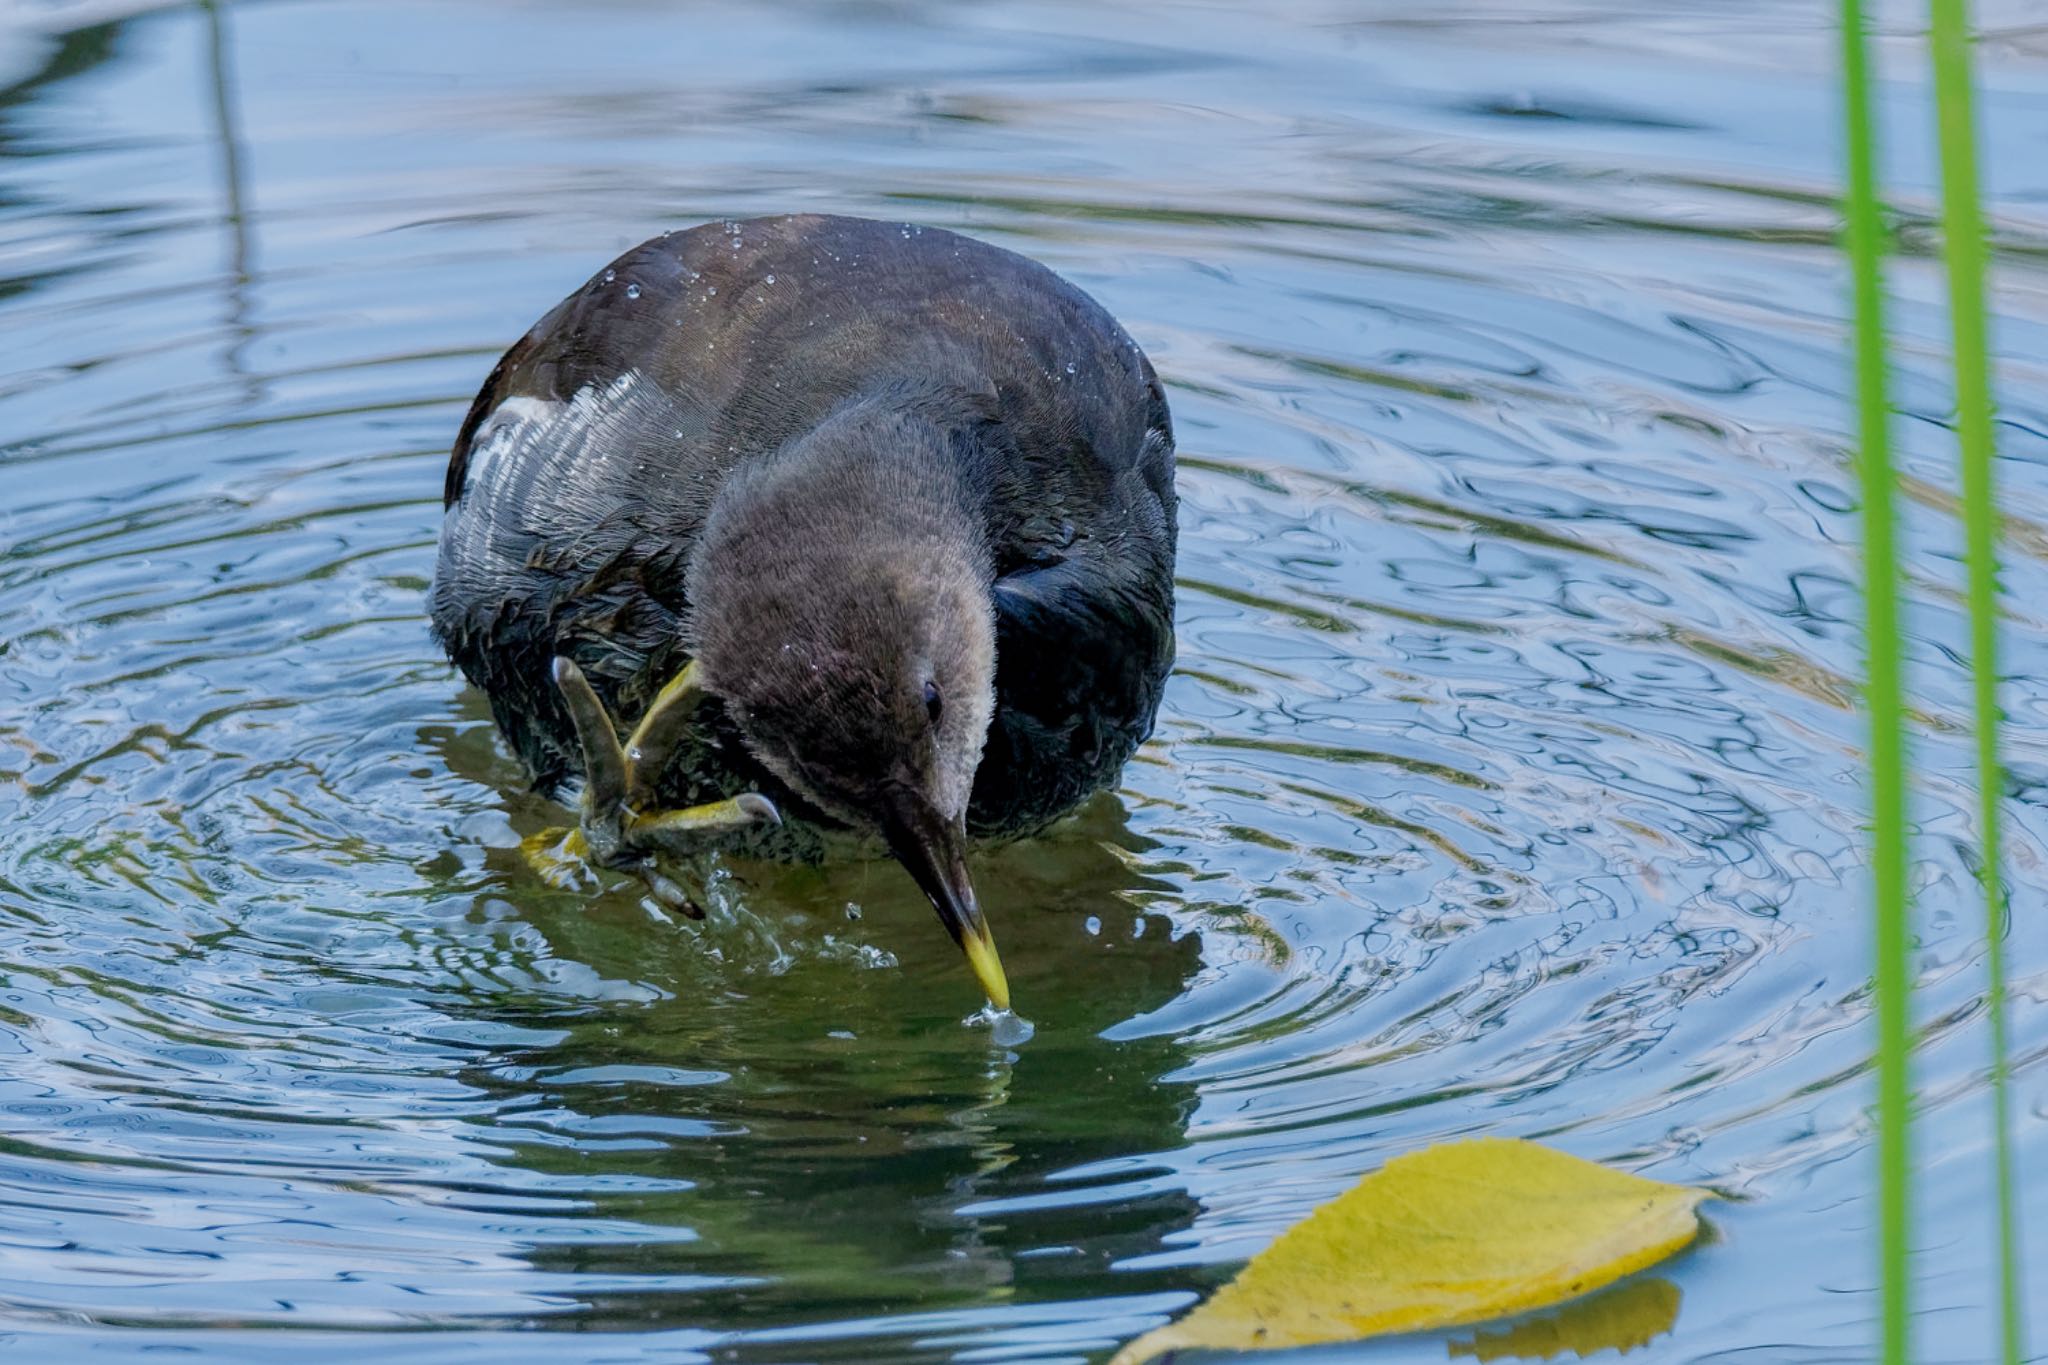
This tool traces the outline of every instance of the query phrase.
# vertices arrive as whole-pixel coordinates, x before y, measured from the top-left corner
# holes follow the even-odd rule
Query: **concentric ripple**
[[[1722,1193],[1709,1246],[1635,1285],[1663,1359],[1861,1359],[1873,1332],[1862,742],[1842,281],[1832,242],[1829,37],[1812,8],[1775,3],[1531,7],[1145,4],[570,6],[323,0],[170,10],[80,4],[1,19],[0,110],[0,1341],[12,1359],[198,1351],[208,1359],[890,1361],[1091,1359],[1184,1306],[1304,1211],[1397,1152],[1464,1133],[1519,1135]],[[609,253],[667,227],[797,207],[951,225],[1037,256],[1100,296],[1150,351],[1170,386],[1183,448],[1179,674],[1124,791],[977,870],[1034,1041],[992,1049],[951,946],[892,868],[724,868],[703,925],[657,920],[622,887],[591,900],[538,884],[515,846],[563,812],[529,795],[423,624],[443,462],[461,411],[501,347]],[[1899,303],[1917,750],[1923,1344],[1933,1361],[1984,1358],[1988,1132],[1961,577],[1927,169],[1902,127]],[[2017,4],[1984,6],[2000,275],[2015,1039],[2023,1173],[2048,1160],[2048,940],[2037,923],[2048,823],[2048,228],[2040,31]],[[1443,1360],[1435,1338],[1375,1346],[1374,1360]]]

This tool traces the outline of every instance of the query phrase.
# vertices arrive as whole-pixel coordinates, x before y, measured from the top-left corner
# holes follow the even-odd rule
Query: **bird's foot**
[[[522,840],[521,851],[528,864],[544,883],[559,890],[593,894],[604,885],[583,830],[550,826]],[[705,910],[679,883],[662,872],[655,858],[648,856],[634,862],[610,864],[619,870],[631,872],[640,879],[658,906],[693,919],[704,919]]]
[[[585,759],[585,781],[578,829],[546,829],[522,842],[527,859],[546,883],[561,889],[594,889],[597,866],[633,872],[643,878],[659,903],[699,919],[703,913],[677,885],[656,868],[656,853],[688,851],[690,844],[764,823],[781,824],[781,816],[770,799],[752,791],[711,803],[671,810],[642,810],[653,798],[657,779],[687,728],[690,710],[701,690],[694,662],[664,687],[623,745],[604,706],[579,668],[567,658],[556,658],[553,676],[571,715]]]

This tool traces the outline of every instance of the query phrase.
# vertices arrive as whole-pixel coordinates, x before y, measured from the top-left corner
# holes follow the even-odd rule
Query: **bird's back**
[[[713,498],[737,466],[769,455],[847,402],[878,399],[930,406],[962,430],[958,448],[987,492],[987,528],[998,580],[998,712],[976,785],[975,823],[1008,832],[1044,822],[1108,780],[1148,730],[1171,654],[1172,440],[1164,397],[1148,362],[1106,311],[1050,271],[1018,255],[944,231],[849,218],[793,216],[704,226],[654,239],[626,253],[550,312],[498,363],[465,419],[447,472],[445,518],[432,601],[435,630],[467,675],[489,694],[498,723],[546,787],[574,766],[570,724],[547,680],[551,657],[571,653],[618,711],[630,716],[682,662],[685,564]]]

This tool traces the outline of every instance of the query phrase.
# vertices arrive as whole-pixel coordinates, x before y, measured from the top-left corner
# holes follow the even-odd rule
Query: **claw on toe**
[[[779,827],[784,822],[774,803],[764,796],[750,792],[741,794],[733,798],[734,804],[743,812],[748,814],[756,820]]]

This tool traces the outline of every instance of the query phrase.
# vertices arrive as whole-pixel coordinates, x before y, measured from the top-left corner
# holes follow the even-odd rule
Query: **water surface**
[[[1304,1212],[1396,1153],[1465,1134],[1512,1134],[1720,1193],[1707,1243],[1610,1299],[1657,1360],[1865,1360],[1875,1323],[1857,594],[1826,7],[1785,3],[1448,5],[939,3],[654,5],[326,0],[196,9],[24,7],[0,33],[0,1340],[13,1360],[193,1353],[208,1360],[1085,1361],[1184,1307]],[[1033,1042],[992,1048],[956,953],[894,868],[729,868],[706,926],[657,924],[625,890],[590,900],[543,887],[515,843],[562,812],[532,797],[424,629],[443,461],[464,407],[501,348],[612,253],[669,226],[781,210],[835,210],[954,227],[1036,256],[1100,296],[1158,361],[1182,436],[1180,662],[1157,733],[1117,794],[977,872]],[[1892,144],[1908,254],[1896,272],[1919,759],[1920,1341],[1929,1361],[1987,1358],[1986,1043],[1952,456],[1918,54],[1895,37]],[[2016,0],[1984,7],[2007,511],[2014,1038],[2026,1222],[2048,1221],[2048,628],[2048,42]],[[1357,1357],[1418,1362],[1513,1349],[1473,1331],[1378,1344]],[[2034,1247],[2029,1287],[2048,1303],[2048,1246]]]

